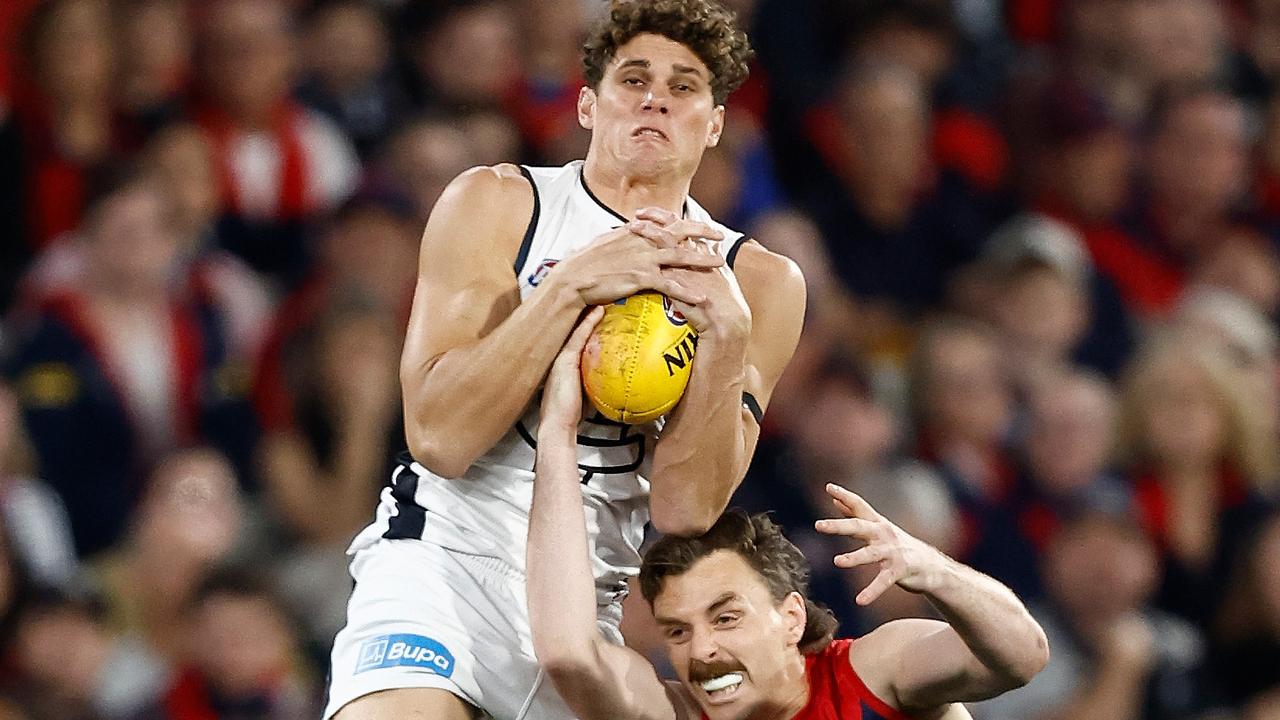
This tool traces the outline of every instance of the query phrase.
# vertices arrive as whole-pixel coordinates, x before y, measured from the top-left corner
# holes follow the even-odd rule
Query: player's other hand
[[[691,301],[684,298],[673,297],[675,308],[681,312],[700,335],[726,339],[744,340],[750,335],[752,314],[733,273],[716,269],[682,266],[669,266],[662,269],[663,276],[675,282],[700,297],[701,301]],[[705,232],[711,229],[701,223],[682,218],[669,211],[656,208],[646,208],[639,211],[635,223],[647,223],[660,228],[675,238],[678,246],[693,248],[710,256],[721,257],[699,238],[723,240],[723,234],[713,230],[714,235]]]
[[[540,419],[541,427],[567,431],[574,436],[581,417],[583,390],[580,372],[581,355],[591,334],[603,315],[603,307],[595,306],[578,322],[551,366],[543,389]]]
[[[720,232],[700,223],[687,223],[675,229],[661,227],[650,221],[639,220],[630,222],[595,239],[591,244],[557,264],[548,277],[548,281],[572,287],[586,306],[606,304],[648,290],[655,290],[679,301],[694,304],[704,301],[702,295],[684,286],[677,279],[663,275],[663,268],[710,269],[724,264],[723,258],[699,248],[692,238],[701,237],[720,238]]]
[[[911,592],[926,593],[939,583],[948,563],[953,562],[935,548],[913,537],[879,514],[860,496],[840,486],[828,482],[826,489],[836,507],[844,517],[816,521],[815,526],[818,531],[827,534],[848,536],[862,541],[864,546],[854,551],[835,556],[834,564],[845,569],[871,564],[879,569],[878,575],[856,597],[856,604],[866,606],[895,584]]]

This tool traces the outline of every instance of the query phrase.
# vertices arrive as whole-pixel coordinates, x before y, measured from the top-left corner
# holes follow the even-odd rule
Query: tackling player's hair
[[[669,535],[659,540],[645,555],[641,565],[639,579],[642,594],[651,605],[667,579],[685,573],[699,560],[719,550],[727,550],[737,553],[761,576],[775,602],[781,602],[790,592],[796,592],[804,599],[806,611],[806,625],[798,646],[803,653],[820,651],[833,639],[838,623],[830,610],[808,598],[809,567],[801,551],[784,536],[780,528],[764,513],[750,515],[739,509],[729,509],[704,535],[688,538]]]
[[[604,21],[591,33],[583,47],[583,63],[586,82],[592,89],[598,89],[607,65],[615,56],[617,49],[638,35],[647,33],[660,35],[686,46],[705,64],[711,74],[711,87],[714,103],[722,105],[730,93],[744,82],[748,74],[748,63],[753,55],[746,34],[736,27],[734,12],[711,0],[630,0],[614,2]]]

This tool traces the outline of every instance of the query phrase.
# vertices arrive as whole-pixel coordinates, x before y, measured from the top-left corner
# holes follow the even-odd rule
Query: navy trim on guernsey
[[[592,200],[600,207],[608,212],[616,218],[624,222],[629,222],[626,218],[616,211],[604,203],[592,192],[585,179],[585,170],[580,168],[579,175],[580,183],[588,196]],[[688,204],[687,199],[682,206],[682,217],[688,217]]]
[[[536,230],[540,214],[540,199],[537,185],[527,167],[520,165],[519,169],[522,175],[529,181],[533,194],[533,210],[516,258],[513,271],[519,276],[529,254]]]
[[[585,170],[580,168],[579,173],[579,177],[580,183],[587,195],[600,207],[624,223],[628,222],[627,218],[605,204],[592,192],[585,179]]]
[[[406,463],[397,468],[393,481],[392,496],[395,500],[396,513],[389,518],[388,527],[382,537],[386,539],[421,539],[425,526],[425,509],[414,501],[420,478]]]
[[[633,445],[637,448],[636,460],[624,465],[610,466],[596,466],[579,463],[578,468],[587,473],[584,483],[594,474],[616,474],[636,471],[643,462],[646,451],[646,436],[641,433],[628,435],[629,425],[609,422],[619,428],[619,437],[614,439],[577,435],[577,444],[589,447],[622,447]],[[516,421],[515,428],[520,436],[530,447],[536,451],[538,442],[520,420]]]
[[[726,252],[725,261],[726,265],[731,269],[733,269],[737,254],[743,245],[751,239],[744,234],[737,239],[727,253]]]
[[[742,395],[743,406],[750,412],[755,419],[758,425],[762,422],[764,412],[756,398],[749,392],[744,391]]]

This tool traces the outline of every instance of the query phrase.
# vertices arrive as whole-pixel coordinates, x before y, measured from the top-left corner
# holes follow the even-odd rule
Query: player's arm
[[[585,305],[611,301],[648,288],[697,301],[676,282],[660,275],[659,268],[666,265],[705,267],[713,263],[687,249],[660,248],[625,230],[608,232],[583,251],[562,261],[527,299],[521,303],[513,263],[533,209],[533,188],[514,165],[471,169],[454,180],[438,200],[425,229],[420,253],[419,274],[400,367],[407,441],[414,458],[444,477],[458,477],[511,427],[525,407]]]
[[[831,483],[826,487],[844,518],[817,521],[820,532],[850,536],[866,543],[861,549],[835,557],[837,566],[849,568],[868,564],[879,568],[879,574],[857,595],[856,602],[866,606],[895,584],[911,592],[924,594],[941,613],[947,622],[919,619],[891,621],[855,642],[851,662],[868,687],[896,706],[910,712],[937,712],[950,703],[982,700],[1024,685],[1048,663],[1049,651],[1044,632],[1013,592],[998,581],[958,562],[908,534],[883,517],[859,496]]]
[[[582,403],[579,359],[585,340],[603,312],[597,308],[576,328],[553,365],[544,390],[539,428],[533,501],[529,524],[526,565],[528,605],[535,654],[567,704],[583,720],[630,718],[650,720],[674,720],[684,717],[681,703],[670,695],[650,663],[634,650],[608,642],[598,630],[596,603],[576,456],[576,434]]]
[[[747,471],[760,431],[756,413],[766,409],[774,388],[798,342],[805,310],[805,283],[795,263],[752,242],[742,245],[732,274],[680,270],[667,272],[708,297],[706,302],[696,307],[681,307],[700,335],[689,383],[682,399],[670,416],[655,450],[651,475],[651,519],[659,531],[691,536],[705,531],[720,514]]]

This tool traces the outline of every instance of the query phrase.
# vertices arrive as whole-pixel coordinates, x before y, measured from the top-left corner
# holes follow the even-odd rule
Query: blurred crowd
[[[1049,632],[1053,661],[1028,687],[971,709],[978,720],[1280,718],[1280,141],[1280,3],[1276,0],[732,0],[758,51],[748,83],[731,98],[724,141],[705,156],[691,192],[714,216],[800,263],[809,284],[807,329],[767,413],[755,462],[734,504],[772,511],[813,562],[813,591],[855,635],[888,618],[933,613],[918,597],[896,590],[866,609],[851,600],[867,577],[832,567],[835,540],[812,532],[812,521],[831,512],[821,487],[830,480],[852,487],[904,528],[1015,588]],[[468,166],[508,161],[554,165],[583,156],[588,138],[575,116],[583,32],[605,7],[603,0],[6,0],[0,3],[0,695],[0,718],[30,720],[280,720],[318,716],[328,652],[350,589],[342,548],[369,517],[394,455],[404,448],[397,369],[424,220],[445,184]],[[629,641],[650,649],[642,603],[630,603]]]

